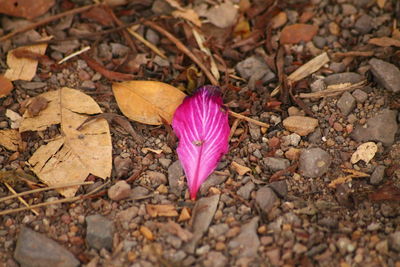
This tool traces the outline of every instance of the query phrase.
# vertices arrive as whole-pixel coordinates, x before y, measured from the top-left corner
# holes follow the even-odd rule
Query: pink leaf
[[[194,95],[185,99],[175,112],[172,123],[174,131],[179,139],[179,144],[177,150],[178,156],[181,162],[186,175],[191,199],[196,199],[196,195],[201,185],[208,177],[213,172],[222,156],[228,151],[228,139],[230,131],[228,120],[228,112],[224,109],[218,86],[204,86],[197,89]]]

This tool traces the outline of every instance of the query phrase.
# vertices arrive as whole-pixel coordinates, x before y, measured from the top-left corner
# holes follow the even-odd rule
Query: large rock
[[[40,267],[72,267],[79,266],[79,261],[75,258],[73,254],[53,240],[48,238],[44,235],[36,232],[24,226],[22,226],[17,242],[15,251],[14,252],[14,257],[21,267],[35,266]]]
[[[376,58],[372,58],[369,62],[371,69],[372,72],[377,81],[386,89],[390,91],[395,93],[400,92],[400,71],[396,66],[392,64]]]
[[[382,142],[386,146],[393,144],[395,135],[398,129],[398,125],[396,120],[397,112],[393,110],[385,109],[375,116],[368,119],[365,125],[358,125],[352,133],[351,137],[355,140],[359,142],[373,141]]]
[[[168,176],[169,190],[174,194],[178,196],[180,195],[183,190],[184,185],[183,178],[184,173],[183,169],[179,160],[177,160],[169,166],[168,171]]]
[[[265,186],[261,188],[256,192],[256,202],[262,211],[268,214],[269,211],[273,208],[275,201],[279,200],[278,199],[276,195],[272,189],[269,186]]]
[[[302,150],[299,161],[299,169],[302,176],[313,178],[319,177],[327,172],[330,166],[331,162],[331,156],[327,152],[320,148],[313,148],[307,149]]]

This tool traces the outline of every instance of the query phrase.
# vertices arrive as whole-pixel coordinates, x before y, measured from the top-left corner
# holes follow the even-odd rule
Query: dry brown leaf
[[[202,23],[199,18],[198,14],[192,9],[185,9],[183,10],[176,10],[172,12],[172,15],[177,18],[182,18],[186,20],[191,22],[198,27],[202,27]]]
[[[276,29],[279,28],[285,24],[286,24],[287,20],[287,13],[282,11],[273,17],[271,21],[271,25],[272,29]]]
[[[377,5],[382,9],[383,8],[384,8],[386,1],[387,0],[376,0]]]
[[[242,175],[246,174],[246,173],[251,171],[251,169],[245,166],[241,165],[234,161],[232,161],[231,165],[234,170],[240,175]]]
[[[370,44],[372,44],[377,46],[386,47],[393,46],[400,47],[400,40],[394,39],[395,38],[385,37],[381,37],[379,38],[372,38],[367,42]]]
[[[21,124],[20,128],[20,132],[29,131],[41,131],[54,124],[60,124],[63,135],[58,137],[47,144],[39,147],[28,161],[32,169],[41,180],[50,186],[68,183],[83,182],[90,173],[98,177],[105,179],[111,175],[112,161],[112,148],[110,132],[106,120],[100,119],[88,124],[80,131],[76,129],[89,117],[88,115],[101,113],[101,109],[91,97],[75,89],[65,87],[59,90],[47,92],[39,96],[45,98],[48,102],[48,107],[41,111],[39,115],[31,118],[28,110],[24,115],[24,119]],[[74,196],[78,188],[72,187],[58,190],[63,196],[68,197]]]
[[[351,174],[345,176],[341,176],[332,181],[331,182],[331,183],[327,186],[331,188],[335,188],[339,185],[347,182],[352,180],[354,178],[364,178],[369,176],[368,174],[358,171],[351,169],[344,169],[343,171]]]
[[[361,144],[357,149],[352,155],[351,159],[351,163],[354,164],[361,160],[362,160],[367,164],[368,164],[370,160],[374,157],[378,149],[377,145],[373,142],[368,142]]]
[[[36,74],[38,64],[38,60],[27,58],[19,58],[14,55],[14,50],[10,50],[7,55],[7,64],[9,68],[5,71],[4,77],[5,77],[12,81],[16,80],[20,80],[31,81]],[[16,49],[22,49],[27,50],[34,53],[44,55],[48,44],[39,44],[37,45],[27,46]],[[42,38],[42,40],[48,40],[52,37],[45,37],[47,38]]]
[[[162,125],[162,117],[169,123],[171,123],[173,115],[176,109],[182,102],[186,95],[178,89],[170,85],[164,83],[153,81],[127,81],[129,82],[114,83],[112,87],[118,105],[124,115],[131,119],[145,124],[156,125]]]
[[[178,216],[178,212],[176,210],[175,206],[170,204],[165,204],[155,205],[149,204],[147,205],[146,206],[146,210],[148,214],[152,217],[164,216],[165,217],[174,217]]]
[[[282,44],[296,44],[302,41],[307,42],[311,40],[314,37],[318,30],[318,26],[314,25],[304,24],[292,24],[294,25],[289,25],[283,28],[282,33],[281,31],[280,42]]]
[[[12,129],[7,129],[5,130],[0,130],[0,146],[2,146],[11,151],[17,151],[22,142],[21,139],[20,133],[16,130]]]
[[[45,13],[54,5],[55,1],[53,0],[35,0],[34,3],[30,0],[0,0],[0,13],[13,16],[22,17],[28,19],[32,19],[41,15]]]
[[[178,222],[186,221],[190,219],[191,217],[189,208],[185,207],[181,210],[181,211],[180,215],[178,219]]]
[[[0,75],[0,98],[2,98],[8,95],[9,95],[13,88],[13,85],[10,80],[2,75]]]
[[[17,129],[19,128],[22,121],[22,117],[17,113],[14,111],[10,109],[7,109],[5,114],[9,119],[11,123],[10,122],[11,129]]]

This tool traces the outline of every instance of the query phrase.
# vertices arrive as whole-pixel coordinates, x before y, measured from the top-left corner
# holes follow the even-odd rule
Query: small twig
[[[232,140],[231,139],[233,136],[241,120],[238,118],[236,118],[233,123],[231,127],[229,138],[228,140]]]
[[[328,88],[324,90],[312,93],[300,93],[299,96],[301,98],[317,98],[330,97],[342,94],[343,92],[348,91],[354,90],[358,88],[362,88],[366,83],[366,80],[353,84],[345,83],[341,84],[328,86]]]
[[[155,46],[144,38],[139,34],[134,31],[133,27],[129,27],[131,28],[127,28],[127,31],[138,40],[141,42],[155,53],[161,57],[165,59],[167,59],[167,56]]]
[[[31,209],[32,212],[37,216],[40,214],[30,206],[21,196],[17,196],[18,200],[28,208]],[[6,182],[4,182],[5,185],[11,193],[15,196],[17,194],[15,190]]]
[[[35,205],[31,205],[28,209],[28,207],[25,207],[0,211],[0,216],[1,216],[17,212],[24,211],[30,209],[57,204],[63,203],[72,202],[86,198],[90,195],[100,189],[97,188],[101,188],[107,184],[106,182],[105,184],[96,188],[90,192],[86,194],[81,196],[77,196],[69,198],[52,201],[48,202],[40,203]]]
[[[12,32],[1,37],[0,38],[0,42],[4,41],[16,35],[30,30],[35,28],[46,24],[66,16],[71,15],[77,14],[99,5],[100,4],[93,4],[74,9],[45,18],[34,23],[21,28],[19,28]]]
[[[262,127],[269,128],[270,126],[269,124],[261,122],[257,120],[247,117],[243,115],[229,110],[228,113],[232,116],[246,121],[257,125]]]
[[[18,193],[14,195],[8,196],[1,198],[0,197],[0,202],[7,201],[7,200],[22,196],[36,193],[49,190],[62,188],[74,186],[85,185],[93,184],[93,182],[81,182],[77,183],[74,183],[62,185],[48,187],[35,189],[19,193]]]
[[[347,57],[349,56],[354,57],[358,57],[356,56],[363,57],[369,57],[374,55],[374,51],[350,51],[346,52],[337,52],[332,54],[332,57],[336,58]]]
[[[59,61],[58,60],[58,64],[61,64],[74,57],[87,51],[91,49],[91,47],[89,46],[87,46],[82,49],[71,54],[65,57]]]
[[[157,31],[166,37],[172,42],[175,44],[178,49],[186,55],[193,61],[197,64],[207,77],[212,84],[217,85],[218,87],[219,83],[211,73],[207,67],[191,52],[185,45],[169,32],[160,26],[155,23],[151,21],[144,21],[144,25],[148,26]]]

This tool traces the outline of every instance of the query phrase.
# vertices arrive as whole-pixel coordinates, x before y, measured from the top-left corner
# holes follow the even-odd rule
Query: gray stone
[[[313,144],[317,144],[321,143],[322,137],[322,132],[320,128],[316,128],[315,131],[308,136],[308,141]]]
[[[369,62],[371,69],[372,72],[377,81],[386,89],[390,91],[395,93],[400,92],[400,71],[396,66],[392,64],[376,58],[372,58]]]
[[[299,143],[301,139],[301,136],[295,133],[293,133],[287,136],[284,136],[281,138],[283,142],[282,143],[282,144],[287,146],[289,145],[293,146],[297,146]]]
[[[206,258],[203,263],[205,267],[223,267],[228,266],[228,260],[226,256],[225,256],[220,252],[214,251],[212,251],[208,253]]]
[[[301,151],[299,162],[299,170],[301,175],[312,178],[320,177],[327,172],[330,166],[331,162],[331,156],[327,152],[320,148],[313,148],[309,149],[305,149]]]
[[[129,223],[132,219],[138,215],[139,209],[138,207],[134,206],[133,206],[126,209],[119,212],[118,211],[117,218],[123,223]]]
[[[354,25],[354,28],[361,34],[366,34],[370,32],[372,30],[373,26],[373,19],[369,16],[365,14],[358,18]]]
[[[345,71],[346,67],[346,65],[342,62],[333,62],[331,63],[329,68],[335,73],[340,73],[344,71]]]
[[[261,209],[263,211],[267,214],[272,208],[274,204],[278,199],[274,192],[273,191],[269,186],[265,186],[261,188],[256,192],[256,202],[257,204]]]
[[[226,179],[229,177],[226,175],[218,175],[214,173],[208,177],[200,187],[200,194],[205,195],[211,187],[221,184],[226,181]]]
[[[107,249],[111,251],[113,243],[113,230],[114,232],[113,222],[106,218],[100,215],[96,214],[96,215],[87,216],[86,219],[87,226],[86,231],[86,240],[89,246],[98,250],[100,250],[103,248]]]
[[[147,171],[146,173],[149,178],[152,185],[154,186],[158,186],[162,184],[166,184],[167,182],[167,180],[166,175],[160,172],[154,171]]]
[[[397,232],[390,234],[389,239],[389,245],[391,249],[396,251],[399,252],[400,252],[400,231],[397,231]]]
[[[324,81],[322,80],[324,79],[318,79],[316,80],[310,84],[310,88],[312,92],[317,92],[322,91],[326,89],[326,85]]]
[[[174,194],[178,196],[180,195],[183,190],[184,186],[184,173],[183,169],[179,160],[177,160],[169,166],[168,171],[168,176],[169,190]]]
[[[264,159],[264,164],[272,171],[277,171],[285,169],[290,166],[290,162],[288,159],[271,157],[268,157]]]
[[[152,29],[148,29],[146,32],[146,39],[153,44],[156,45],[159,43],[160,38],[158,34],[153,30]]]
[[[285,180],[280,180],[278,181],[270,182],[269,187],[273,189],[273,190],[279,197],[283,198],[287,196],[288,190],[287,184]]]
[[[393,144],[396,133],[398,129],[398,125],[396,121],[397,111],[385,109],[375,116],[368,119],[365,125],[358,125],[352,133],[351,136],[353,139],[359,142],[372,141],[382,142],[386,146]]]
[[[170,5],[169,3],[163,0],[155,0],[153,3],[152,8],[152,12],[159,15],[165,14],[169,14],[174,10]]]
[[[47,86],[47,83],[43,82],[27,82],[25,81],[20,83],[21,87],[23,87],[25,89],[29,90],[33,90],[43,88]]]
[[[199,199],[194,206],[191,221],[193,237],[186,245],[185,250],[189,253],[194,253],[197,244],[204,234],[207,231],[217,209],[218,203],[219,203],[220,195],[215,195],[208,197]]]
[[[148,195],[149,194],[149,190],[147,188],[140,186],[135,186],[131,191],[131,193],[130,198],[134,200],[137,199],[139,199]]]
[[[48,238],[44,235],[36,232],[22,225],[14,253],[14,257],[21,267],[35,266],[40,267],[46,267],[50,266],[55,267],[74,267],[80,265],[79,261],[75,258],[73,254],[53,240]]]
[[[132,161],[130,157],[123,158],[123,157],[119,155],[120,156],[115,157],[114,162],[114,169],[116,173],[116,177],[119,178],[126,177],[131,169],[132,167]]]
[[[260,243],[257,233],[257,229],[258,225],[259,217],[254,217],[251,221],[241,227],[241,231],[239,235],[228,243],[228,247],[231,249],[239,248],[241,252],[239,252],[241,257],[253,257],[257,256],[258,250]]]
[[[348,15],[352,15],[357,13],[357,8],[354,6],[350,4],[343,4],[342,7],[342,14],[346,16]]]
[[[374,170],[370,177],[370,182],[371,184],[376,185],[380,184],[383,180],[385,172],[385,166],[383,165],[378,165]]]
[[[252,138],[252,139],[256,141],[260,139],[261,135],[260,126],[253,124],[250,123],[249,125],[249,129],[250,135]]]
[[[172,160],[170,159],[164,158],[160,158],[159,161],[161,165],[165,168],[168,168],[171,164]]]
[[[324,79],[324,81],[327,86],[337,84],[345,83],[349,83],[354,84],[363,81],[365,78],[361,75],[357,73],[351,72],[345,72],[343,73],[331,74]]]
[[[313,37],[313,42],[316,47],[320,49],[323,49],[326,44],[326,39],[323,37],[317,35]]]
[[[250,196],[251,192],[255,189],[255,184],[253,182],[249,181],[237,191],[237,194],[247,200],[251,197]]]
[[[337,102],[337,106],[340,110],[343,115],[346,116],[354,109],[356,105],[356,101],[354,97],[348,92],[344,92]]]
[[[368,94],[362,90],[358,89],[356,89],[352,94],[352,95],[358,103],[364,103],[368,98]]]
[[[254,84],[255,80],[260,80],[264,83],[268,82],[275,78],[275,74],[270,70],[267,64],[258,57],[254,56],[251,56],[242,61],[237,64],[235,68],[239,73],[242,78],[251,80]]]
[[[227,223],[220,223],[222,224],[217,224],[210,227],[209,230],[209,236],[212,238],[217,238],[222,235],[226,233],[230,228]]]
[[[131,188],[129,184],[124,180],[122,180],[115,183],[115,184],[108,189],[108,197],[112,200],[117,201],[128,198],[130,196],[131,192]]]

